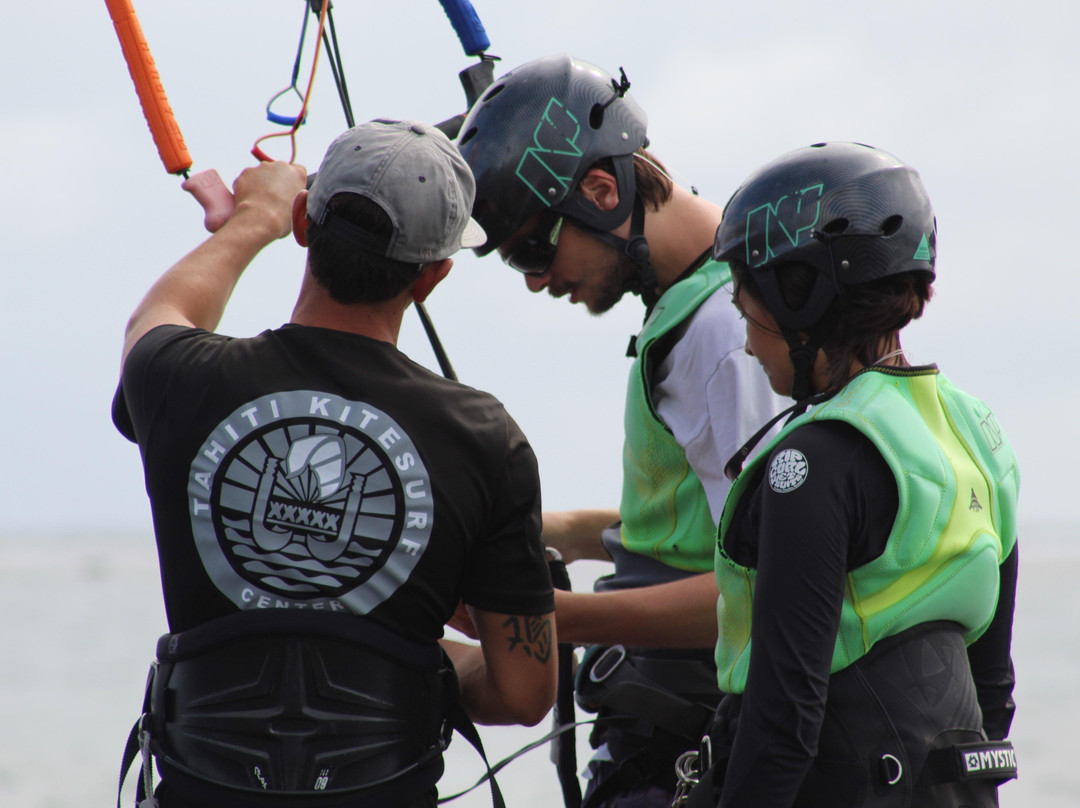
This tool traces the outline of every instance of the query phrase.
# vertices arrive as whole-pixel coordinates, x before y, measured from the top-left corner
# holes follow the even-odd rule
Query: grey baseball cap
[[[393,223],[393,232],[385,249],[384,256],[404,262],[425,263],[443,259],[462,249],[484,244],[487,238],[482,229],[470,216],[475,194],[475,181],[470,169],[452,142],[434,126],[418,121],[374,120],[354,127],[341,134],[328,148],[308,196],[307,209],[312,221],[321,224],[325,223],[328,203],[335,194],[349,192],[368,197],[387,213]]]

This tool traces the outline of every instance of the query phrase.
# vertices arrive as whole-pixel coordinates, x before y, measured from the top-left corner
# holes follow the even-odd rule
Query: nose
[[[535,293],[543,291],[548,285],[550,281],[550,273],[545,271],[542,275],[525,275],[524,277],[527,287],[531,292]]]
[[[751,348],[749,338],[744,343],[744,350],[747,355],[754,357],[755,355]]]

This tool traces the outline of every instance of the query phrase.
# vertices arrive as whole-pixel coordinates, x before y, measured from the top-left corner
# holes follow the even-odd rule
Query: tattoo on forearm
[[[510,652],[520,646],[524,653],[542,663],[546,663],[552,654],[552,624],[549,617],[526,617],[510,616],[503,626],[509,628],[510,632],[507,637]]]

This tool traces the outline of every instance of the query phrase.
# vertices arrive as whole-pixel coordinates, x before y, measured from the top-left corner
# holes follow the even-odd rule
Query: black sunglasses
[[[539,276],[547,272],[555,257],[563,220],[562,215],[549,215],[527,236],[521,239],[503,258],[504,262],[525,275]]]

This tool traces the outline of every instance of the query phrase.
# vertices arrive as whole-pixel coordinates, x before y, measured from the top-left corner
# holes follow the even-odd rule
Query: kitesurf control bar
[[[144,114],[161,159],[167,171],[185,177],[182,187],[197,199],[205,211],[204,226],[213,233],[227,220],[233,209],[233,197],[216,171],[212,169],[187,177],[192,163],[180,130],[170,106],[142,29],[130,0],[105,0]]]

